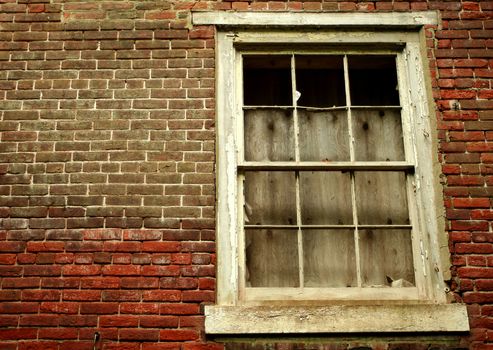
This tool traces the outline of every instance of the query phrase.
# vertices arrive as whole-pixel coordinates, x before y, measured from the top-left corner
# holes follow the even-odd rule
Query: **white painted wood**
[[[211,334],[242,334],[319,333],[342,333],[379,332],[383,331],[399,333],[414,332],[467,332],[469,328],[466,307],[460,304],[438,305],[416,305],[358,306],[350,305],[284,307],[232,307],[206,306],[205,311],[206,318],[205,325],[205,332]]]
[[[238,273],[237,236],[228,233],[236,231],[237,223],[237,205],[236,152],[236,126],[233,119],[229,118],[234,108],[234,99],[228,98],[228,91],[234,91],[235,87],[234,74],[229,74],[235,70],[235,63],[232,37],[229,33],[217,32],[217,64],[225,69],[216,69],[216,86],[217,94],[216,99],[217,121],[217,177],[223,180],[217,182],[217,228],[218,234],[216,240],[218,259],[221,263],[217,266],[217,302],[222,305],[233,305],[237,303],[238,283],[237,277]]]
[[[248,273],[246,265],[245,230],[237,230],[247,221],[246,210],[247,207],[245,201],[244,190],[245,174],[237,172],[226,176],[237,176],[237,187],[232,190],[237,190],[237,212],[236,229],[235,234],[227,233],[231,236],[236,236],[237,248],[236,246],[237,261],[230,262],[237,265],[236,285],[235,296],[235,304],[244,298],[243,294],[246,287],[246,281]],[[245,158],[245,151],[244,147],[239,145],[244,145],[244,131],[245,127],[244,122],[244,111],[242,107],[244,99],[243,89],[235,88],[243,78],[243,61],[241,51],[234,50],[235,55],[234,77],[236,83],[234,91],[229,91],[225,92],[226,96],[234,100],[234,110],[228,112],[231,114],[226,116],[236,125],[236,143],[237,147],[234,151],[236,152],[236,160],[237,164],[241,163]],[[232,33],[229,38],[233,37]]]
[[[298,96],[297,95],[297,88],[296,84],[297,82],[295,64],[295,56],[291,54],[291,94],[294,111],[293,117],[294,117],[294,135],[295,147],[295,161],[300,162],[300,132],[299,119],[297,107]],[[299,287],[304,288],[304,252],[302,232],[300,228],[297,229],[297,247],[298,269]],[[298,225],[302,224],[301,213],[300,184],[300,173],[295,171],[296,183],[296,222]]]
[[[424,64],[421,57],[424,43],[409,43],[404,52],[408,65],[408,84],[414,88],[409,89],[410,99],[410,112],[412,116],[414,133],[412,134],[417,162],[415,181],[416,205],[418,215],[421,219],[419,223],[420,237],[420,248],[422,256],[423,265],[428,282],[427,287],[427,294],[431,296],[440,302],[445,302],[445,285],[442,272],[445,267],[441,263],[440,253],[446,249],[448,254],[448,246],[445,239],[443,221],[438,214],[443,208],[443,201],[441,193],[438,189],[440,188],[437,165],[438,166],[436,144],[431,132],[436,133],[436,128],[431,129],[432,121],[434,115],[430,109],[428,94],[425,82]],[[438,220],[442,220],[442,226],[438,224]]]
[[[420,27],[426,24],[438,24],[438,13],[434,11],[406,12],[378,13],[310,13],[288,12],[236,12],[213,11],[209,12],[192,12],[192,24],[197,25],[240,26],[289,26],[291,29],[295,27],[321,26],[328,27],[363,27],[367,28],[371,26],[399,28]]]

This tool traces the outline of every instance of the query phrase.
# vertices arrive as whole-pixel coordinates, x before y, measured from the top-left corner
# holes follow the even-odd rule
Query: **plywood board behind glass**
[[[279,288],[406,287],[415,285],[411,239],[411,225],[407,192],[408,172],[392,167],[392,162],[406,161],[396,69],[396,57],[392,55],[310,55],[301,53],[292,55],[243,55],[243,106],[244,162],[258,165],[255,169],[240,170],[243,179],[244,207],[245,286]],[[364,169],[373,162],[388,165],[376,170]],[[342,165],[337,168],[323,167],[335,163]],[[308,169],[304,164],[316,165]]]

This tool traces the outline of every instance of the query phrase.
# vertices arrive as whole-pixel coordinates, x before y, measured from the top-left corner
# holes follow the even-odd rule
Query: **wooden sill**
[[[376,306],[358,305],[300,306],[259,307],[245,306],[205,306],[205,333],[222,335],[231,334],[288,334],[311,333],[350,333],[395,332],[401,333],[412,332],[469,332],[469,326],[466,306],[462,304],[409,304],[405,305],[380,305]]]

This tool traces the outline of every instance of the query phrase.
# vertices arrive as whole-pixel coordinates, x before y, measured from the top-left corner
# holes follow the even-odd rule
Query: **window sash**
[[[243,92],[240,88],[237,96],[239,103],[237,123],[238,123],[238,150],[237,155],[238,193],[244,194],[244,171],[292,171],[296,173],[303,171],[329,172],[334,171],[383,171],[402,172],[406,174],[406,187],[409,217],[415,224],[416,214],[414,210],[414,196],[412,192],[415,164],[412,147],[409,147],[408,136],[411,131],[405,128],[410,124],[405,120],[407,113],[406,99],[401,91],[404,86],[402,52],[398,50],[386,51],[356,51],[346,50],[338,52],[332,50],[328,52],[287,51],[264,52],[254,51],[255,55],[289,54],[291,58],[292,105],[277,106],[273,105],[265,106],[243,105]],[[240,195],[238,203],[239,251],[239,297],[244,302],[259,302],[286,298],[296,300],[312,300],[320,298],[319,293],[322,289],[326,299],[375,299],[375,294],[386,300],[399,299],[417,300],[422,288],[422,281],[416,272],[414,281],[417,287],[393,288],[362,288],[359,237],[358,230],[369,228],[402,228],[411,229],[413,260],[415,272],[418,262],[416,236],[413,225],[362,225],[357,223],[349,225],[249,225],[244,223],[244,196]],[[298,110],[315,111],[343,111],[347,112],[349,140],[353,139],[352,125],[353,121],[352,111],[376,110],[384,108],[391,109],[400,112],[405,160],[399,161],[356,161],[353,142],[349,142],[350,156],[349,161],[325,162],[300,160],[299,121]],[[299,281],[301,286],[295,288],[250,288],[246,286],[245,230],[255,228],[287,229],[292,228],[297,229]],[[357,275],[357,287],[339,288],[304,288],[304,271],[302,229],[340,228],[354,229]],[[294,140],[295,161],[245,161],[244,113],[249,110],[285,110],[292,111],[294,120]],[[346,104],[342,106],[323,108],[317,107],[297,106],[296,91],[296,75],[295,56],[308,55],[342,55],[343,55]],[[400,106],[352,106],[349,82],[348,55],[380,55],[384,53],[396,56],[396,72],[399,86]],[[243,73],[243,58],[253,53],[241,50],[236,57],[237,77],[241,77]],[[299,176],[296,176],[296,201],[297,223],[300,223],[300,189]],[[357,204],[354,192],[354,179],[352,176],[352,193],[351,197],[353,214]],[[244,84],[238,84],[238,88]]]

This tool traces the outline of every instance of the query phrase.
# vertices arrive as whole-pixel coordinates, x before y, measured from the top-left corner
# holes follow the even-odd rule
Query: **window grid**
[[[265,106],[261,105],[257,106],[242,104],[242,111],[253,109],[281,109],[292,110],[294,129],[294,143],[295,161],[284,162],[272,161],[266,162],[246,161],[243,150],[239,152],[240,158],[238,164],[239,176],[243,179],[241,183],[244,188],[244,173],[248,171],[292,171],[295,175],[296,209],[296,225],[275,225],[271,224],[251,225],[242,221],[243,230],[248,229],[276,229],[288,228],[297,230],[299,288],[304,288],[304,276],[303,229],[314,229],[349,228],[353,230],[355,248],[357,287],[363,287],[360,257],[359,236],[359,229],[376,229],[380,228],[397,229],[401,228],[412,229],[412,224],[393,224],[389,225],[359,224],[358,220],[355,178],[355,170],[369,171],[375,170],[401,172],[406,174],[406,187],[410,186],[407,174],[414,171],[414,165],[407,162],[408,155],[405,151],[404,161],[356,161],[354,145],[352,110],[367,110],[388,108],[402,110],[402,106],[352,106],[351,101],[348,55],[343,54],[344,83],[346,99],[346,106],[319,108],[311,108],[307,106],[298,106],[297,102],[296,75],[296,55],[300,53],[291,53],[290,67],[291,83],[292,105],[281,106],[273,105]],[[351,206],[353,221],[353,225],[307,225],[302,222],[300,187],[300,171],[308,170],[332,172],[332,171],[348,171],[350,175],[351,193]],[[299,108],[314,110],[345,110],[347,114],[350,162],[339,162],[328,164],[321,162],[301,161],[300,157],[299,128],[299,117],[298,112]],[[411,221],[413,217],[410,204],[411,197],[407,196],[408,216]],[[241,122],[245,122],[245,116],[242,112]],[[243,146],[245,139],[242,134]],[[240,237],[245,237],[244,232]],[[401,128],[405,127],[402,122]]]

